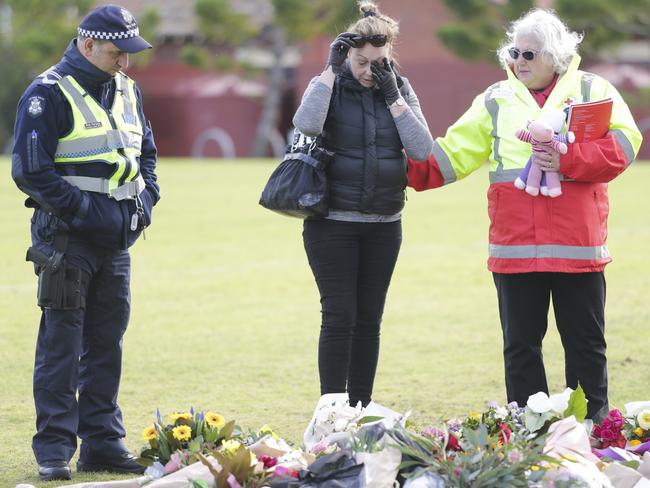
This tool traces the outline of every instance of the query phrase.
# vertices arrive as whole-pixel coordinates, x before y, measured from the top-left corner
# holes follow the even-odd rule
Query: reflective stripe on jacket
[[[111,110],[107,112],[91,95],[90,97],[72,76],[67,75],[57,82],[62,92],[69,102],[73,115],[73,127],[70,133],[59,139],[54,159],[54,163],[106,163],[115,167],[109,179],[73,176],[65,176],[64,179],[83,190],[105,193],[119,200],[137,195],[144,187],[144,181],[140,178],[138,160],[141,152],[143,129],[137,113],[135,82],[120,72],[115,76],[116,92]]]
[[[486,159],[489,163],[488,213],[490,220],[488,269],[500,273],[517,273],[542,271],[563,272],[583,272],[600,271],[611,259],[606,245],[608,208],[607,183],[623,171],[635,159],[642,137],[627,106],[613,86],[601,77],[578,70],[580,57],[575,55],[566,72],[560,77],[543,108],[539,107],[527,88],[508,70],[508,79],[494,84],[475,99],[471,107],[448,130],[445,136],[436,140],[428,162],[409,161],[409,185],[419,191],[451,183],[463,178],[480,167]],[[559,198],[533,197],[514,187],[513,183],[531,156],[531,146],[515,137],[516,130],[525,127],[528,120],[537,119],[547,109],[565,109],[569,103],[600,100],[609,97],[614,100],[609,132],[604,138],[589,142],[569,144],[568,153],[561,156],[560,170],[563,175],[562,194]]]

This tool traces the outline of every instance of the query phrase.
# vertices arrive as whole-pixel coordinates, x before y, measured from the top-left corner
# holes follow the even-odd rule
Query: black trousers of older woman
[[[605,323],[604,316],[606,285],[603,272],[577,273],[535,272],[516,274],[493,274],[499,301],[499,310],[503,334],[506,385],[508,401],[515,401],[521,406],[525,405],[529,396],[540,391],[548,393],[548,389],[543,361],[542,341],[547,331],[549,304],[552,297],[555,318],[565,353],[565,373],[566,385],[574,390],[580,382],[588,400],[588,418],[601,419],[608,413],[606,345],[604,334]]]
[[[381,223],[346,222],[322,219],[304,221],[303,239],[308,259],[320,292],[322,319],[319,343],[318,361],[321,387],[321,394],[347,392],[352,406],[361,401],[364,406],[370,403],[379,352],[380,328],[387,292],[401,244],[401,222]]]

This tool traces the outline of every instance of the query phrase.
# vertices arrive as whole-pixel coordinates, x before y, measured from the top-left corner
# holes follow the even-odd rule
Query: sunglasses
[[[515,60],[521,55],[524,59],[531,62],[538,53],[539,55],[539,51],[530,50],[526,50],[522,52],[518,49],[513,47],[508,49],[508,53],[513,60]]]
[[[388,40],[387,35],[377,34],[379,35],[365,36],[355,36],[351,38],[358,48],[363,46],[368,43],[375,47],[382,47],[387,44]]]

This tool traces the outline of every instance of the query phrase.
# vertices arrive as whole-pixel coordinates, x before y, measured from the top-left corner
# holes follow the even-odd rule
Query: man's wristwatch
[[[398,99],[390,105],[389,104],[389,108],[397,107],[401,107],[406,105],[404,98],[400,97]]]

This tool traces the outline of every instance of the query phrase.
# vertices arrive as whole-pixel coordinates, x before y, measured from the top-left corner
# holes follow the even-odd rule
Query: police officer
[[[155,180],[156,150],[150,126],[145,121],[140,92],[133,81],[122,72],[128,65],[129,55],[152,47],[140,35],[135,18],[124,8],[112,5],[96,8],[85,17],[59,63],[36,78],[24,93],[18,105],[11,173],[18,187],[29,196],[25,204],[35,209],[32,221],[32,246],[27,253],[39,276],[38,303],[42,311],[35,356],[34,385],[37,430],[32,444],[42,480],[71,479],[69,463],[77,447],[77,436],[82,439],[77,471],[143,472],[123,443],[125,429],[117,402],[122,360],[122,338],[127,327],[130,309],[130,258],[128,249],[151,222],[152,208],[159,200],[159,187]]]

